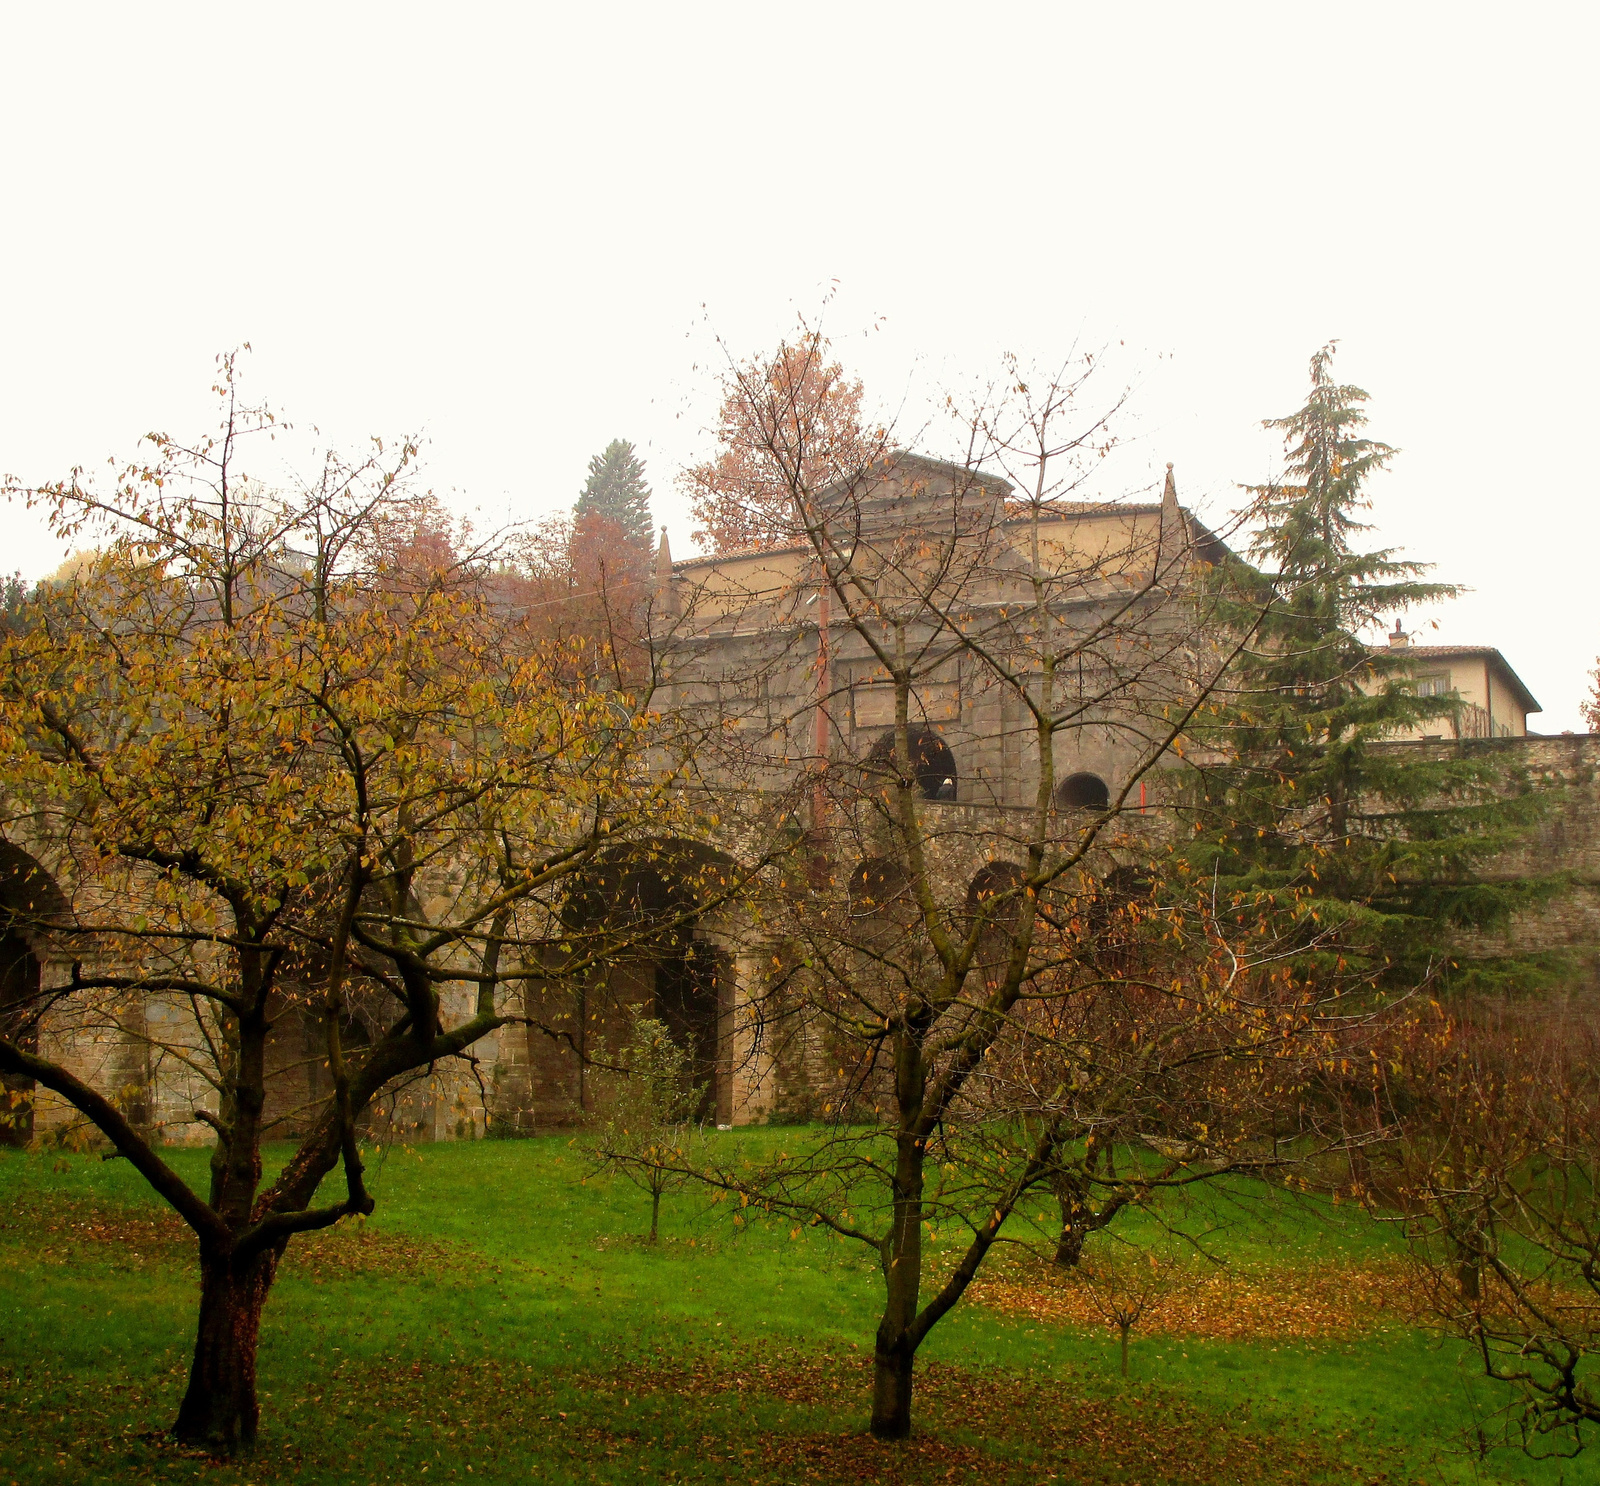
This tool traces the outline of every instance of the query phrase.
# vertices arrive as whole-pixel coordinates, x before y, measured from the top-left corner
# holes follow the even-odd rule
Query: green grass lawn
[[[870,1255],[845,1241],[756,1217],[742,1229],[686,1194],[667,1200],[660,1245],[643,1245],[649,1201],[627,1184],[595,1181],[566,1139],[394,1148],[371,1161],[375,1217],[294,1246],[267,1308],[261,1348],[262,1446],[251,1460],[227,1465],[178,1452],[162,1438],[182,1388],[197,1294],[190,1245],[124,1162],[49,1153],[0,1155],[0,1483],[80,1481],[336,1482],[737,1480],[760,1481],[1387,1482],[1600,1482],[1600,1455],[1540,1464],[1503,1448],[1481,1458],[1474,1444],[1502,1401],[1453,1345],[1398,1323],[1364,1336],[1246,1343],[1136,1332],[1130,1379],[1119,1378],[1112,1333],[1008,1317],[968,1303],[938,1327],[922,1351],[915,1442],[882,1447],[864,1435],[878,1289]],[[1242,1187],[1189,1214],[1233,1262],[1335,1266],[1388,1249],[1393,1233],[1352,1211],[1320,1209]],[[199,1186],[207,1153],[180,1151],[171,1158]],[[794,1136],[752,1131],[718,1139],[763,1142]]]

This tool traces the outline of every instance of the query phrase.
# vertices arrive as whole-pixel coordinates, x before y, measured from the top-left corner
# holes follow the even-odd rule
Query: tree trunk
[[[910,1436],[914,1357],[922,1262],[921,1199],[925,1153],[921,1141],[908,1134],[901,1134],[896,1166],[894,1210],[885,1269],[885,1306],[875,1339],[875,1379],[871,1431],[879,1439],[903,1439]]]
[[[260,1317],[275,1271],[278,1256],[270,1251],[237,1268],[229,1257],[202,1258],[202,1292],[196,1341],[188,1386],[172,1431],[178,1440],[228,1454],[252,1448],[256,1440],[259,1412],[256,1391],[256,1364]]]
[[[886,1349],[880,1344],[875,1353],[875,1381],[870,1430],[876,1438],[890,1440],[904,1439],[910,1436],[914,1353],[903,1341]]]
[[[1483,1234],[1476,1228],[1470,1228],[1453,1238],[1457,1261],[1456,1277],[1461,1298],[1470,1304],[1477,1304],[1482,1298],[1481,1274],[1484,1250]]]
[[[1059,1205],[1061,1228],[1053,1259],[1055,1265],[1066,1268],[1073,1268],[1080,1262],[1087,1237],[1092,1230],[1099,1226],[1092,1208],[1087,1180],[1080,1180],[1068,1171],[1058,1171],[1050,1183]],[[1096,1153],[1092,1148],[1087,1159],[1092,1163]]]
[[[1062,1214],[1062,1226],[1053,1260],[1055,1265],[1067,1268],[1075,1267],[1080,1262],[1087,1233],[1084,1227],[1074,1220],[1074,1214],[1069,1212],[1067,1203],[1064,1198],[1061,1202]]]
[[[1120,1367],[1121,1375],[1125,1379],[1128,1375],[1129,1337],[1131,1328],[1124,1324],[1120,1329]]]
[[[658,1241],[658,1225],[661,1196],[660,1189],[652,1190],[652,1212],[650,1232],[648,1241],[653,1244]]]

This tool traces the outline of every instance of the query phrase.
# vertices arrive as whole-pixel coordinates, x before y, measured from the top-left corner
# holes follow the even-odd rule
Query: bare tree
[[[1144,1321],[1195,1289],[1194,1257],[1175,1250],[1135,1249],[1124,1247],[1106,1249],[1076,1270],[1076,1277],[1088,1297],[1091,1307],[1118,1331],[1120,1376],[1128,1377],[1130,1332]]]
[[[914,1355],[930,1330],[957,1303],[1003,1227],[1033,1190],[1067,1179],[1099,1181],[1096,1152],[1109,1140],[1145,1140],[1159,1158],[1143,1187],[1279,1161],[1296,1129],[1293,1098],[1264,1097],[1238,1122],[1217,1114],[1223,1083],[1190,1076],[1211,1063],[1263,1090],[1292,1090],[1340,1020],[1341,995],[1282,974],[1272,925],[1190,886],[1145,910],[1123,905],[1147,956],[1120,969],[1104,954],[1101,880],[1163,856],[1163,802],[1177,786],[1187,735],[1249,635],[1217,630],[1200,577],[1225,556],[1220,541],[1178,506],[1171,476],[1159,503],[1072,500],[1109,443],[1104,417],[1078,417],[1088,363],[1035,377],[1009,366],[1001,390],[966,419],[959,462],[849,445],[833,456],[785,351],[768,363],[735,366],[728,381],[746,458],[759,458],[763,488],[786,492],[788,541],[759,554],[708,559],[683,575],[675,682],[680,698],[730,715],[722,752],[699,763],[703,779],[764,779],[787,789],[801,856],[760,900],[763,927],[778,945],[755,1003],[763,1034],[807,1062],[833,1128],[763,1168],[699,1166],[701,1179],[869,1245],[880,1258],[885,1300],[875,1342],[874,1434],[894,1439],[910,1433]],[[930,1227],[967,1232],[959,1258],[925,1298],[924,1238]],[[1132,1037],[1103,1057],[1097,1028],[1121,1015],[1153,1035],[1132,1057]],[[1084,1079],[1125,1088],[1108,1123],[1074,1097]],[[772,647],[758,666],[751,636]]]
[[[1429,1007],[1385,1048],[1396,1104],[1407,1113],[1407,1136],[1398,1170],[1385,1177],[1380,1190],[1407,1229],[1425,1299],[1442,1325],[1474,1347],[1486,1375],[1509,1387],[1507,1420],[1513,1436],[1534,1453],[1577,1454],[1600,1419],[1600,1190],[1600,1041],[1590,1021],[1494,1002],[1453,1008]]]

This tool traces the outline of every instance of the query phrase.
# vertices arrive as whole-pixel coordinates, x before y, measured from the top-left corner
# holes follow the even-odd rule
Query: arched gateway
[[[700,842],[671,838],[620,843],[577,876],[561,914],[579,959],[587,936],[606,944],[606,956],[575,980],[576,989],[547,987],[530,995],[529,1061],[533,1119],[536,1124],[564,1123],[593,1111],[605,1100],[604,1080],[591,1077],[586,1063],[604,1065],[625,1038],[631,1014],[641,1010],[659,1019],[688,1054],[694,1081],[704,1089],[699,1116],[727,1126],[736,1116],[734,1022],[738,956],[725,905],[740,880],[741,869],[731,855]]]

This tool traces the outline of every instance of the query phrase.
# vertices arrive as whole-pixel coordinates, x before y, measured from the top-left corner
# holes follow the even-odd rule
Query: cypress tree
[[[1553,880],[1490,883],[1480,871],[1488,859],[1514,845],[1549,804],[1549,790],[1535,790],[1505,749],[1469,742],[1405,744],[1392,741],[1399,731],[1437,722],[1441,733],[1455,732],[1463,704],[1456,695],[1418,696],[1403,649],[1371,648],[1361,637],[1382,618],[1455,593],[1456,586],[1424,579],[1429,566],[1401,559],[1390,549],[1359,551],[1370,480],[1398,451],[1363,435],[1367,393],[1332,379],[1332,343],[1311,358],[1311,395],[1299,411],[1264,424],[1284,434],[1288,462],[1283,483],[1247,488],[1254,531],[1247,562],[1235,562],[1218,574],[1237,630],[1249,636],[1224,703],[1198,734],[1212,763],[1199,769],[1191,860],[1225,892],[1291,907],[1301,923],[1306,951],[1366,960],[1373,972],[1406,983],[1449,964],[1453,941],[1462,930],[1501,926],[1518,905],[1554,890]],[[1532,961],[1474,962],[1479,980],[1527,979]]]
[[[615,523],[629,541],[648,547],[653,535],[649,490],[644,477],[644,466],[631,443],[617,438],[589,461],[587,480],[574,508],[575,519],[593,514]]]

